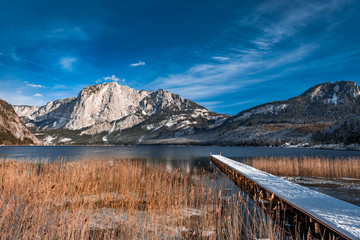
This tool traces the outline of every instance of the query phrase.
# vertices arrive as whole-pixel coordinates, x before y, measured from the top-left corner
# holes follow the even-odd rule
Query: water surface
[[[360,156],[360,151],[329,150],[300,148],[287,148],[265,147],[232,147],[210,146],[0,146],[0,156],[4,158],[8,157],[28,159],[40,158],[47,158],[52,161],[62,158],[70,160],[92,157],[119,157],[158,158],[172,160],[189,160],[197,158],[209,158],[210,153],[221,153],[225,156],[231,158],[255,157],[264,156],[262,157],[297,156],[320,156],[333,158],[338,157]]]
[[[29,160],[37,160],[46,159],[49,161],[55,161],[60,159],[68,161],[80,160],[86,158],[101,158],[105,157],[124,158],[137,158],[145,161],[148,163],[164,163],[167,169],[181,169],[189,173],[202,169],[211,172],[216,170],[215,165],[211,164],[209,157],[210,153],[217,154],[221,152],[224,156],[237,160],[244,158],[261,157],[280,157],[319,156],[333,158],[360,157],[360,151],[328,150],[300,148],[284,148],[262,147],[232,147],[210,146],[0,146],[0,158],[11,158]],[[328,181],[323,181],[312,180],[317,184],[309,183],[312,181],[301,181],[297,178],[289,178],[289,180],[296,182],[332,196],[360,205],[359,184],[354,185],[354,181],[342,181],[330,186]],[[220,172],[217,176],[218,184],[229,184],[227,177]]]

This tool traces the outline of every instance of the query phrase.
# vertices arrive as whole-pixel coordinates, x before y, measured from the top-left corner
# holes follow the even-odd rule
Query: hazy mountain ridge
[[[41,144],[40,142],[27,127],[23,124],[11,105],[4,101],[0,99],[0,144],[9,145],[35,144],[36,145]]]

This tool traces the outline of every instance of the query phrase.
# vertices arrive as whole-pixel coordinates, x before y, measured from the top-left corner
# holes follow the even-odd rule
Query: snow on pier
[[[219,155],[211,155],[211,157],[219,161],[260,186],[274,195],[322,224],[327,227],[349,239],[360,239],[360,207],[354,205],[349,203],[299,185],[280,178],[266,172],[261,171],[249,166]]]

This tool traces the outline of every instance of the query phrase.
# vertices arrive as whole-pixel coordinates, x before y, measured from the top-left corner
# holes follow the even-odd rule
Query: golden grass
[[[220,190],[225,188],[216,183],[216,177],[204,172],[200,172],[195,175],[190,175],[179,170],[169,171],[162,165],[146,165],[143,161],[108,159],[93,159],[80,162],[41,163],[30,163],[22,161],[4,160],[0,161],[0,239],[7,239],[175,239],[253,239],[257,238],[282,239],[284,234],[260,209],[252,205],[240,194],[231,193],[229,197]]]
[[[254,167],[260,170],[265,171],[271,173],[275,175],[292,176],[322,177],[331,178],[355,178],[360,179],[360,158],[356,157],[348,158],[342,158],[332,159],[321,157],[304,157],[273,157],[267,158],[263,157],[259,157],[251,159],[240,160],[244,163]]]

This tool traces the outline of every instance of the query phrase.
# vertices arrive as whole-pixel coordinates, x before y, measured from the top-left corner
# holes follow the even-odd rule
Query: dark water
[[[190,173],[202,169],[212,172],[217,169],[214,165],[210,163],[209,156],[211,152],[217,154],[220,152],[225,156],[234,159],[241,160],[241,158],[247,158],[263,156],[264,157],[273,157],[286,156],[290,157],[299,156],[320,156],[332,158],[345,158],[353,156],[360,156],[360,151],[325,150],[315,149],[287,148],[255,147],[231,147],[209,146],[0,146],[0,158],[11,158],[29,160],[37,160],[46,159],[49,161],[55,161],[60,159],[68,161],[79,160],[91,157],[139,158],[150,163],[161,163],[165,164],[167,169],[181,169]],[[347,185],[340,187],[332,187],[329,192],[328,184],[318,184],[315,189],[338,198],[360,205],[357,187],[352,188]],[[218,182],[227,182],[226,175],[218,175]],[[309,185],[305,184],[298,182],[303,185]]]
[[[79,160],[91,157],[105,157],[128,158],[135,158],[144,159],[151,162],[165,162],[168,169],[179,168],[191,171],[200,167],[210,170],[213,169],[210,165],[209,157],[210,153],[217,154],[221,152],[224,156],[235,159],[263,156],[265,157],[278,156],[321,156],[333,158],[338,157],[360,156],[360,151],[323,150],[317,149],[285,148],[259,147],[232,147],[210,146],[0,146],[0,158],[11,158],[29,160],[39,160],[46,159],[49,161],[55,161],[60,159],[68,161]]]
[[[235,159],[262,156],[268,157],[275,156],[321,156],[333,158],[338,157],[360,156],[360,151],[323,150],[315,149],[285,148],[259,147],[232,147],[210,146],[0,146],[0,158],[11,158],[29,160],[37,160],[46,159],[49,161],[55,161],[61,159],[69,161],[78,160],[91,157],[141,158],[150,161],[156,161],[165,162],[168,168],[181,168],[189,171],[200,166],[206,169],[211,168],[209,158],[210,153],[217,154],[221,152],[224,156]]]
[[[209,158],[210,153],[216,154],[220,152],[225,156],[232,158],[254,157],[261,156],[267,157],[276,156],[321,156],[333,158],[338,157],[360,156],[360,151],[325,150],[316,149],[286,148],[258,147],[231,147],[209,146],[0,146],[0,157],[7,158],[7,157],[28,159],[41,158],[47,158],[52,161],[62,158],[69,160],[80,159],[88,157],[127,157],[150,158],[158,158],[177,161],[180,160],[189,160],[199,158]]]

